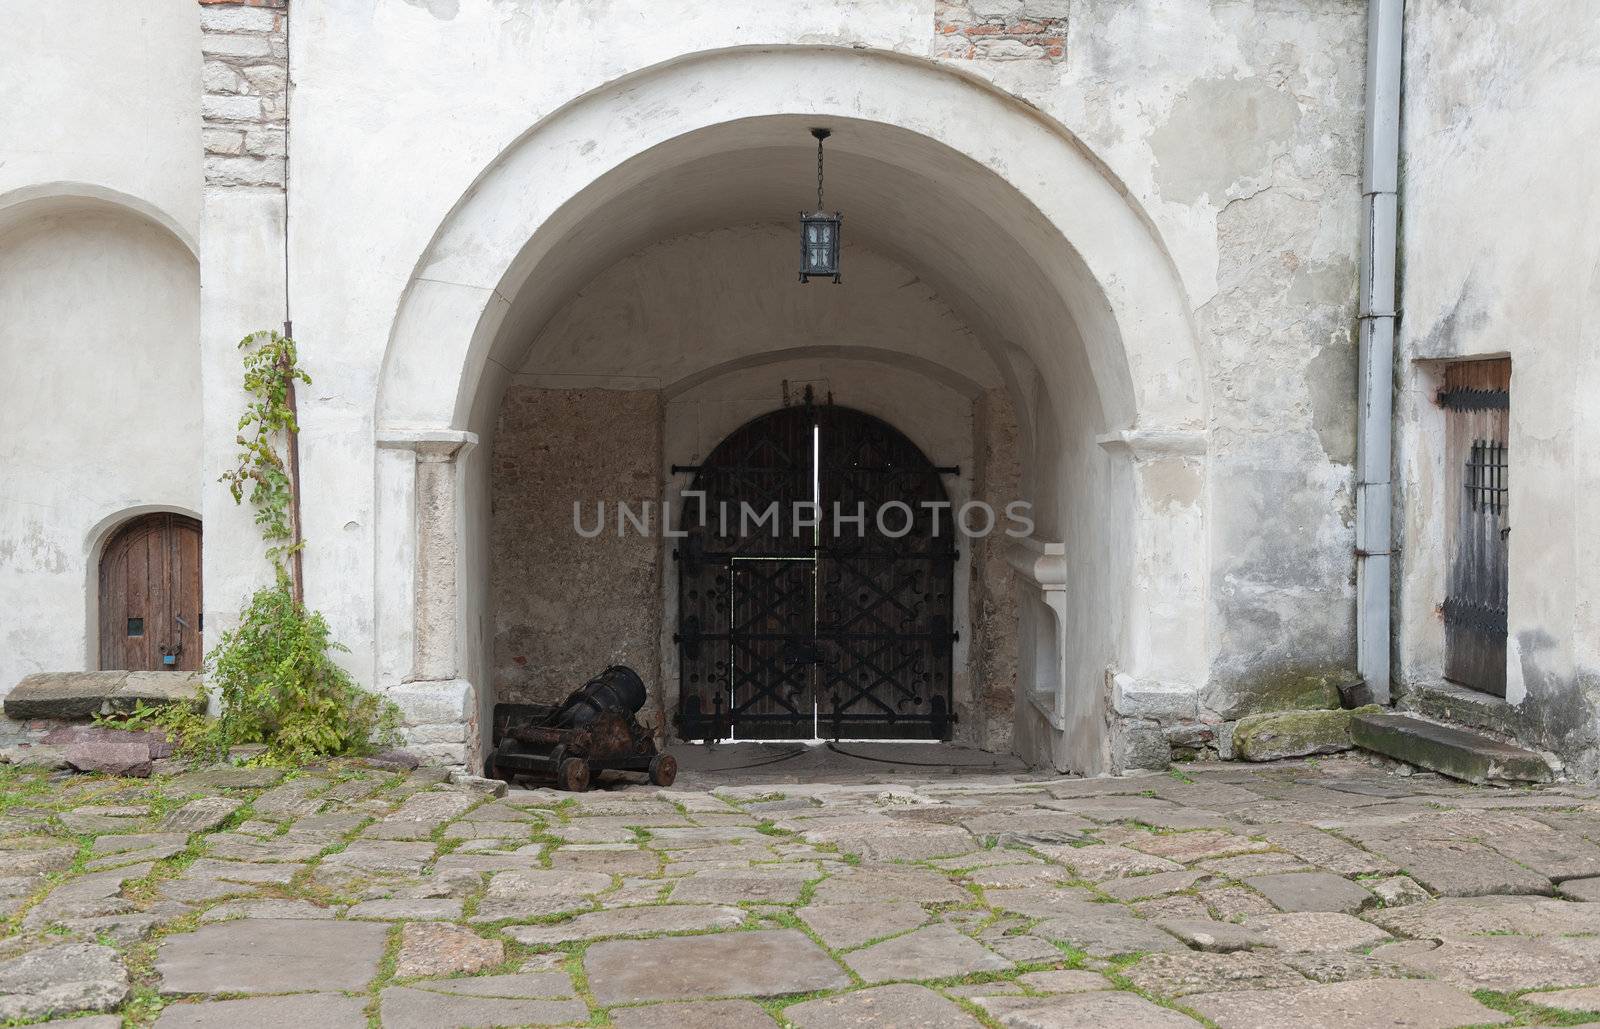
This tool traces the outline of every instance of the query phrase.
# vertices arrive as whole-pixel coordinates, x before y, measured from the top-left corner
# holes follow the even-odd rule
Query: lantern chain
[[[823,138],[819,135],[818,140],[817,167],[817,209],[820,213],[823,209]]]

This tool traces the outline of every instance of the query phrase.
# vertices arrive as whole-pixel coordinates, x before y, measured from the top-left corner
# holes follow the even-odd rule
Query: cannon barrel
[[[559,789],[581,792],[589,787],[592,775],[608,771],[646,772],[652,784],[669,787],[676,777],[676,760],[672,755],[658,752],[651,730],[634,718],[648,700],[644,682],[630,667],[613,665],[570,694],[558,708],[537,705],[501,705],[496,712],[496,727],[501,730],[496,751],[489,757],[488,773],[511,783],[519,775],[552,780]]]
[[[640,676],[629,667],[618,665],[609,667],[569,695],[547,724],[551,726],[566,729],[582,728],[591,724],[602,712],[613,711],[630,718],[643,708],[647,698],[647,690]]]

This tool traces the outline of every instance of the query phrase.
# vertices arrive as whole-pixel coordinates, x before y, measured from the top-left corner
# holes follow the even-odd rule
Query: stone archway
[[[417,513],[405,564],[378,563],[379,633],[412,648],[413,690],[436,702],[484,712],[485,562],[486,458],[474,445],[489,432],[516,355],[565,302],[605,267],[645,243],[695,229],[767,217],[790,206],[786,168],[805,167],[805,126],[822,118],[833,126],[829,193],[851,209],[850,231],[913,267],[964,318],[1001,373],[1020,418],[1025,491],[1040,513],[1038,533],[1012,555],[1024,582],[1023,675],[1030,689],[1018,715],[1018,745],[1027,757],[1080,771],[1102,771],[1115,763],[1108,727],[1108,672],[1193,687],[1205,676],[1204,392],[1190,309],[1160,239],[1128,195],[1079,140],[1014,100],[963,75],[904,57],[827,49],[713,53],[647,70],[580,98],[536,126],[489,167],[441,225],[403,296],[378,387],[379,496],[390,509]],[[1195,504],[1167,503],[1175,479],[1194,486]],[[850,83],[850,90],[817,92],[816,81]]]

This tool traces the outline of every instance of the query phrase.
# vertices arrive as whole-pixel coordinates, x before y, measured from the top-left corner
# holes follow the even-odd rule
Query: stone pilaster
[[[473,433],[444,430],[435,432],[404,432],[380,438],[380,447],[409,450],[414,457],[413,498],[414,534],[412,608],[412,669],[405,681],[384,689],[384,695],[399,707],[402,717],[401,734],[405,747],[431,765],[466,766],[475,762],[480,738],[478,694],[473,682],[460,678],[459,538],[457,500],[458,459],[477,442]]]

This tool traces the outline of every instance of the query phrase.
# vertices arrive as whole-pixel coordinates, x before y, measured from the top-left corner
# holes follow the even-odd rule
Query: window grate
[[[1505,512],[1508,496],[1508,475],[1507,444],[1499,441],[1478,439],[1473,442],[1469,458],[1466,464],[1465,487],[1472,510],[1499,514]]]

